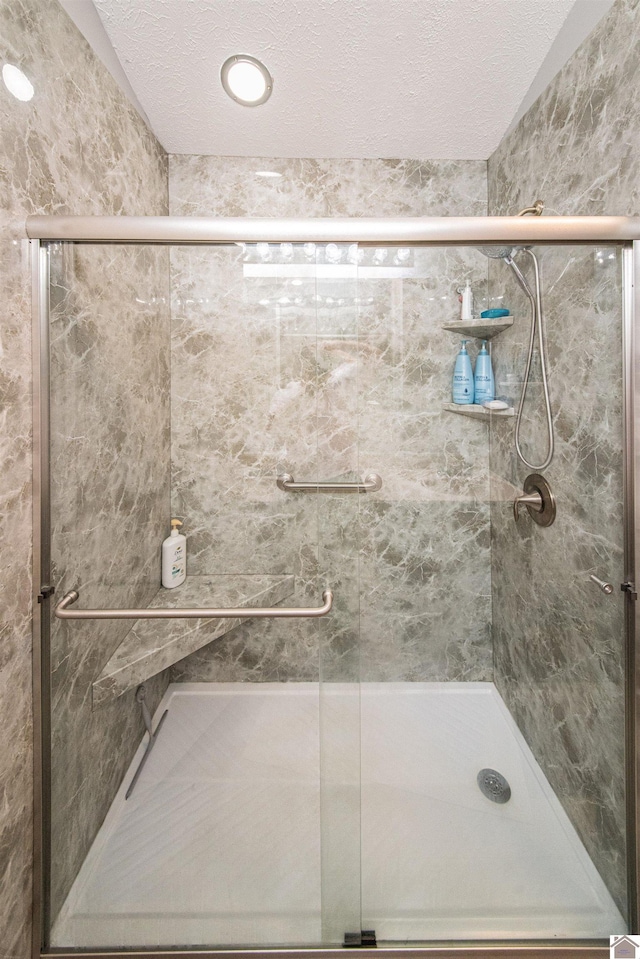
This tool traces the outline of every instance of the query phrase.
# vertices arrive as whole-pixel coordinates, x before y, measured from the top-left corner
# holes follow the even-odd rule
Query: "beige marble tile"
[[[301,602],[314,602],[326,584],[335,589],[334,613],[323,623],[278,624],[276,645],[273,627],[248,625],[176,666],[173,676],[183,680],[292,679],[389,679],[486,679],[491,677],[488,502],[488,433],[485,426],[445,414],[458,339],[441,327],[460,313],[456,289],[469,276],[481,303],[486,291],[487,260],[470,250],[411,250],[408,275],[374,274],[371,251],[366,251],[362,274],[347,271],[348,248],[340,249],[342,274],[287,276],[287,263],[304,263],[305,250],[282,251],[273,243],[262,277],[254,275],[262,253],[254,248],[172,251],[172,442],[174,507],[190,524],[190,561],[197,572],[295,572]],[[483,163],[242,159],[170,157],[170,210],[181,215],[357,216],[484,214],[485,167]],[[370,469],[383,475],[383,490],[365,498],[285,495],[276,488],[276,474],[287,471],[299,479],[356,479]],[[448,589],[456,594],[456,616],[443,615]],[[311,253],[312,264],[326,265],[325,249]],[[255,172],[268,168],[282,177],[263,180]],[[392,267],[396,251],[385,251],[385,268]]]
[[[489,209],[492,214],[514,213],[539,197],[545,201],[546,212],[561,215],[636,215],[640,212],[637,147],[638,125],[636,105],[640,89],[640,75],[637,44],[639,0],[617,0],[611,11],[598,25],[510,134],[502,142],[489,160]]]
[[[190,517],[194,562],[233,564],[250,554],[254,571],[275,572],[281,556],[294,557],[302,599],[319,595],[318,556],[325,559],[342,591],[334,627],[317,624],[308,633],[293,624],[270,624],[258,633],[242,626],[209,656],[195,655],[179,678],[281,680],[353,675],[357,667],[350,617],[359,600],[350,567],[360,542],[366,549],[362,568],[387,577],[394,603],[380,608],[371,597],[370,678],[485,678],[488,647],[481,628],[452,649],[414,601],[401,609],[414,581],[421,589],[452,571],[444,563],[443,542],[462,542],[467,523],[477,559],[486,562],[488,460],[481,460],[485,426],[440,414],[439,376],[451,361],[453,342],[419,329],[425,316],[442,317],[453,302],[452,284],[469,274],[481,286],[481,268],[461,252],[450,252],[414,281],[403,281],[402,300],[383,283],[357,321],[369,333],[351,353],[344,343],[314,351],[300,341],[281,348],[280,379],[259,355],[277,349],[269,313],[246,301],[240,285],[226,321],[242,315],[244,348],[258,359],[250,380],[235,381],[238,409],[221,389],[225,415],[218,421],[194,404],[187,437],[176,442],[174,504]],[[22,227],[26,213],[167,213],[166,162],[160,148],[54,0],[0,0],[1,58],[19,64],[34,82],[36,97],[20,104],[0,84],[3,142],[0,151],[2,313],[0,317],[3,491],[0,496],[3,625],[2,629],[0,778],[6,789],[0,820],[0,922],[3,956],[25,959],[29,952],[31,819],[30,608],[30,357],[28,264]],[[581,390],[611,378],[617,351],[608,349],[616,319],[610,304],[589,318],[590,353],[575,340],[584,323],[586,280],[598,286],[579,256],[556,303],[573,338],[569,352],[551,342],[560,440],[555,475],[574,525],[541,555],[532,537],[522,536],[526,573],[511,596],[519,608],[494,602],[497,677],[503,693],[618,902],[622,896],[621,698],[620,607],[606,611],[581,587],[570,602],[567,596],[590,565],[617,571],[620,561],[619,510],[602,504],[619,501],[619,395],[606,389],[607,410],[581,402]],[[513,212],[541,194],[549,210],[561,213],[637,213],[638,0],[617,0],[613,9],[489,162],[490,212]],[[254,176],[266,161],[174,156],[171,160],[172,213],[241,215],[483,215],[486,211],[485,165],[465,162],[268,160],[283,177],[267,182]],[[359,513],[354,504],[279,502],[272,481],[277,466],[358,475],[387,452],[385,489]],[[60,860],[58,899],[70,882],[118,781],[117,763],[87,781],[86,754],[68,769],[75,799],[60,809],[59,829],[72,817],[75,828]],[[176,375],[174,401],[189,383],[209,383],[211,358],[233,363],[232,329],[212,335],[206,311],[174,309],[173,350],[187,371]],[[107,628],[75,663],[58,658],[59,675],[76,676],[53,746],[62,753],[79,740],[87,716],[86,690],[100,658],[120,637]],[[133,703],[122,699],[117,714],[103,714],[110,738],[94,725],[85,747],[128,756],[142,729]],[[549,565],[562,570],[548,612],[525,643],[514,642],[513,620],[524,603],[536,604],[535,577],[548,577]],[[506,599],[512,534],[505,502],[493,506],[495,597]],[[500,482],[518,485],[524,476],[511,462],[511,425],[500,423],[493,436],[492,468]],[[174,296],[201,283],[200,267],[187,277],[182,250],[173,257]],[[524,343],[514,331],[497,366],[509,390],[509,359],[520,362]],[[203,276],[219,308],[234,285],[232,262],[229,284],[217,270]],[[210,471],[234,481],[224,505],[209,497]],[[356,409],[364,438],[358,461],[354,434],[334,426]],[[93,319],[85,312],[81,328],[68,332],[68,351],[86,346]],[[395,609],[401,610],[391,638],[394,668],[383,657],[383,633]],[[593,525],[584,524],[582,500],[571,491],[576,474],[594,511]],[[272,434],[266,459],[246,442],[256,430]],[[354,317],[330,310],[317,319],[347,331]],[[86,288],[106,286],[104,260],[95,263]],[[154,522],[147,524],[142,542],[146,555],[156,556]],[[396,527],[416,523],[417,537],[408,550]],[[219,458],[198,453],[232,433]],[[576,357],[582,357],[580,390],[569,389]],[[471,563],[460,566],[452,590],[471,576]],[[561,275],[565,265],[549,259],[544,275]],[[322,445],[305,444],[318,418]],[[142,393],[135,411],[150,414],[152,399]],[[354,361],[359,375],[357,392],[347,374]],[[141,570],[142,591],[152,580],[152,567]],[[485,598],[486,582],[479,574],[474,590]],[[446,627],[458,631],[470,620],[462,617]],[[122,315],[114,292],[110,315]],[[505,281],[492,272],[492,293]],[[489,626],[486,605],[476,621]],[[131,291],[141,259],[128,276]],[[558,614],[568,628],[557,631]]]
[[[545,473],[559,504],[555,525],[543,531],[524,518],[516,529],[509,502],[492,502],[492,563],[494,659],[498,686],[621,908],[625,895],[624,752],[624,597],[617,587],[623,578],[621,283],[620,258],[599,263],[593,249],[541,250],[548,335],[549,379],[556,438],[555,458]],[[514,420],[492,425],[491,473],[521,489],[529,470],[514,459]],[[497,374],[505,389],[520,391],[529,324],[523,320],[501,337]],[[540,378],[536,369],[522,429],[522,446],[530,457],[544,457],[546,446]],[[590,572],[617,585],[615,593],[607,598],[588,580]],[[510,277],[492,271],[498,285],[517,297]]]
[[[0,285],[2,307],[0,313],[2,434],[0,441],[3,469],[0,515],[4,535],[0,547],[3,656],[0,663],[0,725],[4,744],[0,752],[0,778],[5,790],[0,809],[0,953],[12,959],[25,959],[30,954],[32,821],[30,569],[31,523],[30,459],[31,451],[31,403],[30,284],[28,252],[24,237],[24,217],[31,213],[167,213],[166,159],[161,149],[55,0],[1,0],[0,5],[0,59],[20,66],[32,82],[36,93],[30,102],[19,102],[0,84],[2,139],[0,146]],[[91,788],[76,797],[72,812],[78,823],[77,833],[66,820],[65,841],[77,868],[82,856],[81,842],[90,841],[101,820],[100,802],[109,804],[114,784],[85,774],[79,780],[91,781]],[[102,730],[102,749],[123,752],[124,769],[142,729],[132,702],[126,708],[127,734],[121,740],[106,727]],[[71,716],[70,737],[83,735],[81,713]],[[73,868],[61,885],[73,880]],[[86,830],[85,818],[93,824]]]
[[[160,580],[160,547],[167,533],[169,514],[169,323],[168,251],[162,247],[61,245],[51,252],[51,493],[53,578],[58,596],[77,587],[87,608],[145,606],[157,592]],[[140,735],[140,717],[132,689],[100,710],[92,710],[92,685],[130,627],[128,621],[78,622],[53,620],[51,629],[52,711],[52,913],[59,909],[113,798]],[[151,683],[152,704],[165,689],[166,675]]]
[[[552,401],[558,452],[546,474],[558,499],[558,520],[550,530],[514,529],[507,503],[492,506],[495,681],[621,909],[626,910],[624,755],[624,600],[617,588],[623,577],[622,468],[621,268],[619,254],[613,249],[571,248],[541,251]],[[619,0],[489,160],[489,211],[493,214],[511,214],[540,196],[548,213],[578,215],[639,214],[637,143],[640,130],[635,106],[640,78],[637,37],[640,11],[638,0]],[[501,338],[497,374],[504,391],[519,396],[519,376],[512,371],[523,369],[528,327],[517,324]],[[491,470],[497,476],[520,487],[527,471],[513,460],[513,423],[501,422],[492,435]],[[523,433],[530,456],[544,455],[545,440],[542,421],[540,377],[537,371]],[[490,293],[495,296],[505,291],[526,318],[526,302],[500,263],[490,267]],[[587,579],[590,572],[616,584],[616,593],[606,598]]]

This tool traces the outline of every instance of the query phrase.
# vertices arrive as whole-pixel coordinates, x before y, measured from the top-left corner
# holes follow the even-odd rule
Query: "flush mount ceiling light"
[[[34,95],[34,87],[24,73],[17,67],[11,64],[5,63],[2,69],[2,75],[4,83],[10,93],[19,100],[26,102],[32,99]]]
[[[273,80],[267,68],[257,59],[243,54],[229,57],[223,64],[221,70],[221,80],[223,88],[230,97],[238,103],[249,106],[257,106],[267,101],[271,94],[273,86]]]

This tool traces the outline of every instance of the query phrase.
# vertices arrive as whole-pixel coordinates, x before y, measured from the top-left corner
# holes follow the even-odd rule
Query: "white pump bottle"
[[[184,525],[178,519],[171,519],[171,535],[165,539],[162,545],[162,586],[166,588],[173,588],[182,584],[186,578],[186,537],[178,531],[178,527]]]
[[[473,319],[473,294],[471,289],[469,280],[467,280],[466,285],[462,292],[461,303],[461,312],[460,319],[463,321],[469,321]]]

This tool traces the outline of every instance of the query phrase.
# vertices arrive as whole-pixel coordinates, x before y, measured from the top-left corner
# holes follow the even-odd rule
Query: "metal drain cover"
[[[489,768],[485,768],[480,771],[477,776],[477,782],[481,791],[487,798],[493,802],[501,804],[508,802],[511,797],[511,790],[508,782],[505,777],[495,770]]]

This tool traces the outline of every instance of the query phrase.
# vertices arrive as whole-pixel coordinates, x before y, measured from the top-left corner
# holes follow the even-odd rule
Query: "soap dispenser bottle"
[[[475,400],[476,404],[481,404],[495,400],[495,389],[494,378],[491,361],[491,357],[486,347],[486,340],[483,340],[481,348],[476,359],[474,382]]]
[[[178,519],[171,519],[171,535],[165,539],[162,545],[162,586],[166,588],[173,588],[182,584],[186,578],[186,537],[177,530],[183,525]]]
[[[467,352],[466,347],[467,340],[462,340],[461,344],[461,348],[456,358],[453,377],[452,392],[452,398],[454,403],[460,405],[474,404],[474,386],[473,373],[470,358]]]

